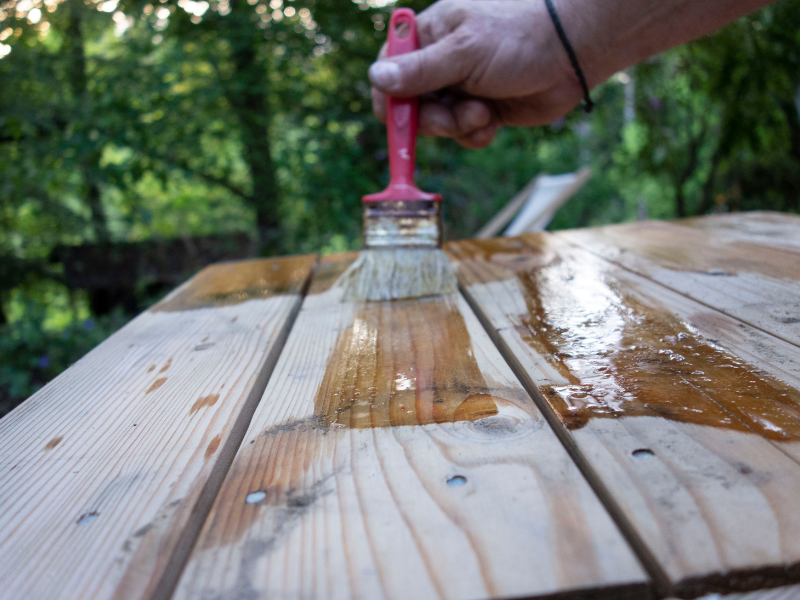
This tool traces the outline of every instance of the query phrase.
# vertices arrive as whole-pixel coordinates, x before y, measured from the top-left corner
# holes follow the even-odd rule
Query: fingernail
[[[375,86],[385,91],[391,91],[398,87],[400,82],[400,71],[398,65],[390,61],[379,61],[372,64],[369,70],[369,75],[370,79]]]

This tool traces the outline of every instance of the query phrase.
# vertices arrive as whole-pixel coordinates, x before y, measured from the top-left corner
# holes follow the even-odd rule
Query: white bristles
[[[451,294],[457,292],[457,281],[452,265],[444,252],[440,249],[395,248],[387,249],[363,250],[359,257],[337,281],[336,286],[344,286],[343,301],[357,302],[362,301],[394,300],[427,296]]]

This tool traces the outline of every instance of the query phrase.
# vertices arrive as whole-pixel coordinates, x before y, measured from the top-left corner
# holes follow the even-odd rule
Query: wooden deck
[[[787,600],[800,597],[800,382],[800,217],[771,213],[742,213],[671,222],[650,222],[500,239],[453,242],[447,246],[463,288],[456,296],[357,305],[343,301],[335,281],[357,254],[294,257],[211,265],[121,330],[0,421],[0,600],[242,600],[273,599],[688,598],[730,592],[735,600]]]

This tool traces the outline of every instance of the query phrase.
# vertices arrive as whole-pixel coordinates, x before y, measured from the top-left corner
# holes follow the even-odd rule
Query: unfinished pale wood
[[[249,421],[300,300],[300,292],[314,264],[314,256],[217,265],[207,269],[119,331],[0,421],[0,596],[3,600],[106,599],[163,598],[173,584]]]
[[[692,227],[703,230],[712,230],[715,234],[741,241],[770,246],[793,252],[800,252],[800,215],[767,211],[751,211],[747,212],[727,213],[684,219],[674,222],[678,225]]]
[[[800,261],[795,253],[771,247],[734,240],[710,230],[701,230],[663,222],[647,222],[590,229],[559,232],[557,235],[700,302],[770,333],[796,345],[800,345]]]
[[[351,258],[341,263],[334,259],[318,272],[276,368],[178,586],[175,600],[258,598],[462,599],[528,597],[559,592],[595,593],[597,597],[624,598],[646,594],[645,575],[608,515],[460,296],[358,305],[341,302],[341,289],[327,287]]]
[[[800,492],[798,384],[798,349],[567,243],[563,237],[543,234],[517,239],[450,243],[462,287],[525,386],[547,407],[552,421],[603,497],[665,590],[689,596],[702,592],[757,587],[800,579],[800,512],[796,509]],[[740,373],[740,380],[704,381],[691,357],[678,354],[680,343],[717,359],[709,365],[709,378],[729,368]],[[752,377],[768,395],[739,403],[735,385],[747,386]],[[755,363],[742,371],[741,359],[725,352],[725,348]]]

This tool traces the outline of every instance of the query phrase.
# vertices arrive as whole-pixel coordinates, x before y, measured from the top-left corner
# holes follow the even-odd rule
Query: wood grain
[[[800,216],[793,214],[765,211],[729,213],[684,219],[674,222],[675,224],[711,232],[716,235],[735,240],[769,246],[796,253],[800,251]]]
[[[712,594],[704,596],[698,600],[723,600],[795,600],[800,597],[800,586],[783,586],[775,588],[755,591],[751,592],[735,593],[722,597],[717,594]],[[671,600],[677,599],[667,599]]]
[[[342,598],[448,599],[526,597],[573,591],[593,597],[639,597],[647,592],[646,577],[623,538],[527,394],[518,383],[463,299],[458,296],[357,305],[340,301],[341,290],[330,283],[353,257],[322,262],[284,351],[177,588],[175,599]]]
[[[458,261],[459,281],[523,384],[540,400],[579,464],[586,464],[587,473],[665,591],[689,597],[701,593],[763,587],[800,580],[800,514],[795,507],[800,487],[800,410],[798,349],[565,242],[565,236],[537,235],[507,240],[467,241],[450,244],[448,250]]]
[[[800,345],[800,261],[795,253],[768,246],[741,241],[712,231],[659,222],[647,222],[591,229],[560,232],[557,235],[704,304],[750,324],[796,345]]]
[[[316,258],[312,256],[219,265],[202,272],[151,310],[139,316],[0,421],[0,595],[5,600],[160,598],[169,592],[262,393]]]

